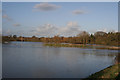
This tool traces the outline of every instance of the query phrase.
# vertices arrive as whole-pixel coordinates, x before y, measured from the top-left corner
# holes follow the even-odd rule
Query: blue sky
[[[33,2],[4,2],[2,3],[3,15],[3,34],[6,35],[15,34],[19,36],[21,35],[24,36],[34,36],[32,35],[41,36],[52,36],[56,35],[69,36],[73,36],[77,35],[81,31],[87,31],[91,33],[93,33],[97,31],[106,31],[104,32],[113,31],[111,30],[117,31],[118,29],[118,3],[116,2],[51,2],[47,3]]]

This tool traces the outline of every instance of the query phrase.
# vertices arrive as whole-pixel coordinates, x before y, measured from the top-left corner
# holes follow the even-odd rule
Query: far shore
[[[97,45],[89,44],[74,44],[68,43],[68,44],[54,43],[46,43],[43,45],[47,46],[60,47],[71,47],[84,48],[89,48],[98,49],[102,49],[115,50],[120,50],[120,47],[116,46],[112,46],[104,45],[99,45],[95,44]]]
[[[66,43],[44,43],[44,46],[59,47],[70,47],[83,48],[87,48],[98,49],[102,49],[115,50],[120,50],[120,47],[116,46],[103,45],[95,44],[80,44]],[[10,42],[12,41],[5,41],[1,43],[5,43],[5,44]],[[24,41],[25,42],[30,42],[28,41]],[[19,42],[23,42],[23,41],[19,41]],[[31,42],[33,42],[33,41],[29,41]]]

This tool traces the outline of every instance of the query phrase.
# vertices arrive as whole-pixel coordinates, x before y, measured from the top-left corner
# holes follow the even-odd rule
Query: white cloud
[[[33,29],[33,34],[40,36],[50,36],[54,35],[57,30],[57,27],[53,25],[49,24],[45,24],[45,25],[37,27],[34,31]]]
[[[39,3],[41,4],[36,4],[34,7],[35,10],[40,11],[50,11],[55,10],[61,7],[54,4],[46,3]]]
[[[85,14],[85,11],[81,10],[74,10],[73,13],[74,14],[78,15],[81,14]]]
[[[0,34],[2,34],[2,29],[0,27]]]
[[[12,34],[10,29],[7,29],[9,30],[3,31],[3,35],[11,35]]]
[[[4,14],[2,17],[4,18],[8,18],[8,15]]]
[[[80,27],[77,22],[68,22],[66,26],[61,28],[58,30],[58,34],[64,36],[74,36],[78,34],[79,32],[80,34]]]
[[[5,14],[1,17],[9,21],[11,21],[11,18],[7,15]]]
[[[22,25],[18,23],[17,23],[12,25],[16,27],[18,27]]]
[[[39,36],[45,36],[49,37],[57,35],[64,36],[74,36],[78,34],[79,32],[80,34],[80,27],[77,22],[68,22],[68,24],[66,26],[60,27],[50,24],[46,24],[42,26],[37,27],[36,29],[32,30],[32,34]]]

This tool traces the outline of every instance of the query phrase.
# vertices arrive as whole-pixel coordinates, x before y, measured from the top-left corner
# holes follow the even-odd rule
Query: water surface
[[[43,43],[39,42],[10,42],[12,43],[4,44],[3,45],[3,78],[84,78],[89,76],[89,75],[99,71],[113,64],[114,64],[114,60],[118,52],[117,50],[109,50],[91,49],[74,48],[58,47],[49,47],[43,46]]]

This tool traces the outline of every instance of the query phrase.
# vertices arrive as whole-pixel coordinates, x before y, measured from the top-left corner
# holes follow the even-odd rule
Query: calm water
[[[91,49],[73,48],[69,48],[61,47],[63,48],[48,47],[42,46],[42,43],[38,42],[10,42],[12,43],[4,44],[3,45],[3,78],[84,78],[88,76],[109,66],[113,64],[114,64],[114,59],[117,54],[118,51],[116,50],[107,50]]]

